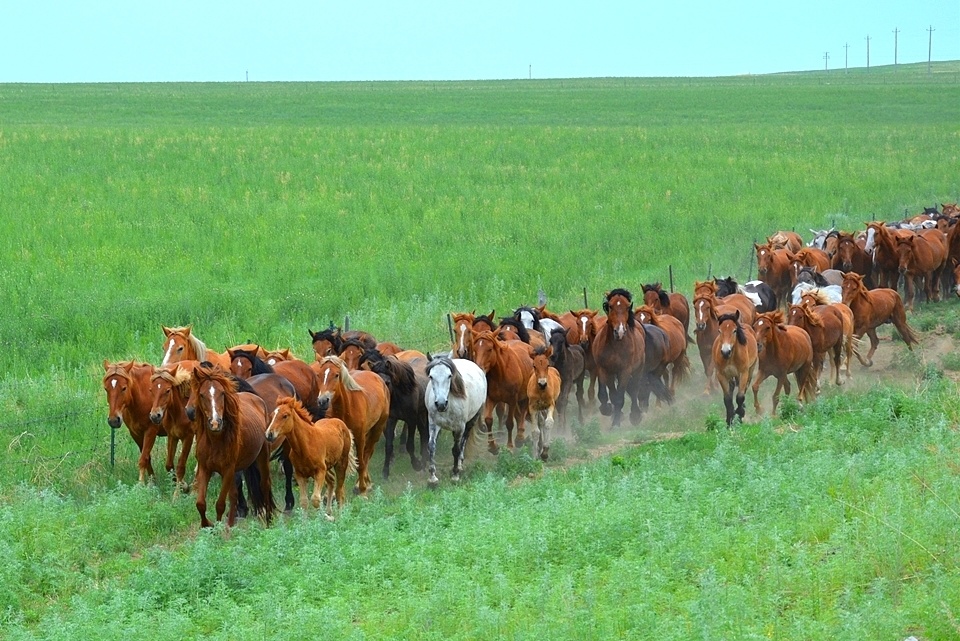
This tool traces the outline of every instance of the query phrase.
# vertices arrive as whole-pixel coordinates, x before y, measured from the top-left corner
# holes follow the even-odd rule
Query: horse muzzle
[[[441,401],[437,400],[439,401],[435,401],[435,407],[437,411],[444,412],[446,411],[448,405],[448,401]]]
[[[730,357],[732,353],[732,345],[721,345],[720,353],[722,357],[726,359]]]
[[[278,436],[274,431],[268,430],[265,434],[265,438],[267,442],[272,443],[273,443],[277,440]]]
[[[223,429],[223,422],[220,420],[207,420],[207,427],[211,433],[220,433]]]
[[[113,429],[118,429],[122,424],[122,420],[120,416],[112,416],[108,418],[108,425]]]
[[[319,409],[323,412],[325,412],[329,409],[331,400],[329,395],[323,394],[318,397],[317,401],[317,405]]]
[[[706,323],[704,322],[696,322],[695,325],[695,330],[698,331],[704,331],[706,327]]]
[[[537,382],[538,388],[541,390],[545,390],[547,386],[547,380],[545,379],[538,379]]]
[[[160,425],[162,421],[163,417],[163,410],[155,410],[150,413],[149,417],[152,423],[156,425]]]

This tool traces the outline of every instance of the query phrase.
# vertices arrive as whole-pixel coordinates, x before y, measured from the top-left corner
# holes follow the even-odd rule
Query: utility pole
[[[866,66],[868,70],[870,66],[870,38],[869,34],[866,38],[867,47],[866,52],[867,53],[866,58]]]
[[[932,49],[932,34],[935,30],[931,24],[928,30],[929,34],[928,49],[928,73],[932,72],[931,71]]]
[[[829,52],[825,52],[823,57],[825,62],[825,71],[828,71]]]
[[[895,36],[895,47],[894,64],[896,67],[898,58],[897,54],[898,52],[898,38],[899,28],[894,28],[893,32]]]
[[[532,81],[532,63],[528,68],[528,79],[531,79]]]
[[[847,73],[848,65],[848,55],[849,43],[845,43],[844,47],[845,51],[845,73]]]

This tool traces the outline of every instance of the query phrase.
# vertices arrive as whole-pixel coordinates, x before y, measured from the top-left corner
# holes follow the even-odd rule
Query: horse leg
[[[578,421],[582,426],[584,423],[584,415],[583,411],[584,405],[584,388],[583,377],[581,376],[576,383],[576,396],[578,404]],[[566,429],[566,418],[564,421],[564,426]]]
[[[173,435],[168,434],[167,439],[165,469],[168,474],[174,471],[174,461],[176,457],[176,451],[179,439],[172,436]]]
[[[737,405],[736,414],[742,423],[745,417],[745,403],[746,393],[749,383],[750,377],[748,376],[738,378],[736,389],[737,390],[736,401]],[[734,391],[731,388],[731,393]]]
[[[382,477],[385,481],[389,479],[390,469],[394,454],[394,447],[395,431],[397,419],[390,417],[388,419],[384,433],[385,447],[385,453],[382,471]]]
[[[525,436],[526,420],[529,420],[526,400],[517,403],[515,415],[516,413],[515,423],[517,430],[517,446],[521,446],[525,441],[526,437]]]
[[[599,410],[601,415],[606,416],[611,416],[613,412],[613,408],[611,404],[609,395],[610,385],[613,381],[613,377],[604,372],[598,375],[597,399],[599,403]]]
[[[234,482],[237,492],[236,497],[237,515],[241,518],[245,518],[248,514],[248,507],[243,490],[243,476],[242,472],[236,472],[234,475]]]
[[[285,443],[282,447],[280,456],[281,466],[284,474],[285,482],[285,512],[290,513],[293,509],[295,502],[293,491],[293,482],[294,470],[288,454],[288,445]]]
[[[202,465],[198,467],[196,475],[197,495],[196,506],[201,519],[201,527],[205,528],[213,526],[207,517],[206,510],[207,506],[206,499],[210,477],[208,470]]]
[[[189,492],[191,486],[185,482],[185,476],[186,466],[190,452],[192,448],[194,438],[194,434],[190,434],[182,440],[182,444],[180,456],[177,463],[176,472],[177,483],[181,486],[183,492]]]
[[[327,469],[326,465],[321,464],[313,479],[314,483],[313,492],[310,499],[310,504],[316,509],[320,509],[326,484]],[[305,476],[304,478],[301,493],[302,497],[305,493],[306,487],[309,481]],[[298,483],[301,481],[298,477]]]
[[[755,410],[758,415],[762,415],[763,411],[758,398],[759,389],[761,384],[767,375],[761,371],[756,376],[752,386],[753,397]]]
[[[541,445],[539,449],[539,455],[542,461],[547,461],[549,457],[549,449],[551,442],[553,429],[555,421],[554,414],[555,406],[553,405],[548,407],[543,425],[540,430],[541,434]]]
[[[867,366],[873,366],[873,356],[879,345],[879,338],[874,327],[866,332],[870,340],[870,348],[867,354]]]
[[[733,379],[725,381],[718,376],[717,380],[722,391],[726,415],[725,418],[728,428],[732,426],[735,410],[733,401],[734,391],[736,381]]]
[[[452,450],[453,466],[451,476],[451,480],[455,482],[459,482],[460,478],[463,455],[463,451],[465,444],[464,436],[466,429],[465,427],[458,432],[453,432],[453,443]]]
[[[439,485],[439,480],[436,475],[436,470],[435,455],[437,438],[440,430],[440,427],[431,421],[429,425],[428,452],[428,461],[427,465],[428,475],[428,484],[431,488],[435,488]]]
[[[223,475],[224,482],[221,483],[221,489],[215,504],[216,514],[216,520],[221,521],[226,510],[228,496],[230,500],[230,511],[228,515],[227,526],[233,526],[236,520],[237,504],[236,498],[237,494],[237,486],[226,481],[228,479],[236,475],[235,470],[233,474],[229,473]]]
[[[295,479],[298,487],[299,495],[299,506],[305,513],[308,508],[308,496],[309,490],[308,485],[309,481],[308,477],[299,474],[295,474]],[[315,488],[320,482],[320,477],[315,477]],[[315,508],[318,505],[314,504]]]
[[[787,380],[785,385],[784,383],[786,379],[786,374],[781,379],[780,375],[776,377],[777,384],[774,391],[772,399],[772,411],[771,416],[776,416],[777,408],[781,392],[786,386],[786,392],[789,396],[789,383]]]
[[[841,371],[842,349],[843,341],[838,341],[833,348],[833,367],[835,384],[839,386],[842,384],[841,379]]]
[[[625,400],[625,385],[620,384],[610,386],[610,398],[612,407],[611,420],[611,427],[619,427],[622,417],[622,412]]]
[[[405,422],[405,431],[407,435],[406,442],[406,449],[411,461],[411,467],[416,471],[422,470],[422,462],[418,459],[416,451],[416,433],[419,432],[423,435],[423,432],[418,424],[410,424]]]
[[[485,426],[488,437],[488,451],[493,454],[498,454],[499,448],[494,437],[493,424],[493,417],[494,409],[497,404],[495,402],[488,399],[485,403],[483,411],[483,422]],[[435,440],[436,436],[432,433],[434,428],[431,428],[431,440]],[[434,456],[431,453],[431,458]]]
[[[138,460],[139,476],[139,482],[144,485],[148,478],[153,479],[155,475],[151,460],[152,449],[158,434],[158,430],[151,424],[144,434],[140,450],[140,455]]]

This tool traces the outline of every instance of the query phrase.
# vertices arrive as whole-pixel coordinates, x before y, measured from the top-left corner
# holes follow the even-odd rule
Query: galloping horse
[[[718,320],[718,333],[712,347],[711,356],[718,384],[723,393],[726,412],[726,423],[729,429],[736,415],[742,421],[745,415],[745,395],[756,370],[758,359],[757,343],[752,327],[741,323],[739,309],[731,313],[721,315]],[[734,404],[734,395],[736,399],[736,408]]]
[[[841,232],[838,236],[838,243],[837,250],[832,259],[831,268],[845,272],[854,272],[862,275],[869,289],[873,289],[873,258],[864,250],[865,240],[860,242],[850,233]]]
[[[751,324],[756,314],[755,304],[747,297],[740,294],[731,294],[722,299],[717,297],[717,284],[713,281],[695,281],[693,309],[694,313],[696,342],[706,378],[705,394],[712,391],[715,379],[713,369],[713,346],[718,334],[720,316],[740,311],[742,322]]]
[[[453,313],[451,317],[453,323],[455,334],[453,346],[453,357],[464,359],[472,359],[471,352],[474,332],[483,331],[494,331],[496,327],[494,320],[495,309],[487,316],[476,316],[475,312],[465,313]]]
[[[817,378],[823,370],[825,356],[829,350],[833,352],[832,364],[835,384],[841,385],[840,373],[842,358],[845,352],[847,361],[846,377],[850,378],[850,362],[853,356],[853,312],[843,303],[832,305],[816,305],[810,302],[803,302],[791,306],[788,318],[789,324],[799,327],[806,331],[810,338],[813,351],[813,369]]]
[[[606,293],[603,308],[607,315],[605,323],[600,327],[591,345],[591,349],[600,386],[598,394],[601,414],[612,417],[612,427],[619,427],[626,393],[630,391],[632,398],[631,421],[639,421],[640,412],[635,389],[637,383],[635,375],[643,371],[645,355],[645,337],[641,326],[635,324],[632,296],[628,290],[619,288]]]
[[[428,483],[432,488],[440,484],[436,474],[435,454],[437,438],[441,429],[446,429],[452,432],[454,439],[452,480],[458,481],[462,470],[465,446],[471,432],[481,419],[487,393],[487,379],[482,369],[474,362],[464,359],[451,358],[444,355],[430,356],[426,371],[428,379],[425,391],[425,404],[427,408],[430,435],[428,449],[429,458],[428,467],[429,474]]]
[[[184,482],[187,461],[195,438],[192,420],[186,414],[185,408],[190,395],[190,388],[193,370],[199,363],[195,361],[182,361],[164,368],[156,368],[151,377],[151,399],[150,420],[167,433],[167,455],[166,468],[168,472],[174,469],[173,461],[176,455],[177,444],[182,444],[181,453],[175,468],[175,497],[181,491],[189,491],[189,485]]]
[[[580,345],[584,354],[584,365],[585,373],[589,375],[589,387],[586,393],[586,397],[591,406],[595,397],[596,377],[595,365],[591,349],[591,344],[601,323],[597,321],[598,311],[585,308],[578,311],[570,311],[560,316],[560,321],[567,331],[566,340],[571,345]]]
[[[506,317],[501,319],[500,323],[494,332],[497,339],[505,341],[518,340],[534,347],[547,345],[543,334],[538,331],[526,328],[521,321],[512,317]]]
[[[546,345],[549,341],[551,334],[555,331],[563,331],[563,327],[558,317],[545,311],[545,306],[538,307],[522,306],[515,310],[512,317],[522,323],[528,330],[532,330],[543,336],[543,344]]]
[[[548,460],[553,426],[555,421],[554,416],[561,387],[561,379],[558,370],[551,365],[552,348],[549,346],[530,348],[530,354],[533,364],[533,370],[527,382],[526,388],[529,412],[534,416],[531,444],[531,452],[534,458],[539,458],[544,461]],[[553,334],[560,337],[560,331]]]
[[[420,434],[420,456],[425,456],[428,445],[429,431],[427,412],[424,398],[427,379],[426,372],[427,358],[419,358],[403,361],[395,356],[384,356],[377,350],[368,349],[360,359],[360,368],[367,368],[380,376],[387,382],[391,392],[389,417],[384,430],[385,454],[382,475],[385,480],[389,478],[390,468],[394,454],[394,444],[396,425],[399,420],[404,422],[407,436],[406,449],[409,454],[413,470],[420,471],[423,467],[423,463],[416,455],[414,438],[415,432]]]
[[[561,428],[565,429],[567,425],[567,419],[566,412],[571,388],[576,387],[576,396],[578,403],[578,420],[583,425],[584,391],[584,382],[585,364],[583,347],[579,344],[570,344],[567,337],[572,333],[568,329],[565,333],[557,332],[552,333],[550,345],[552,351],[549,363],[558,370],[561,380],[559,396],[556,403]]]
[[[913,311],[915,299],[914,281],[919,277],[923,282],[927,302],[941,300],[941,277],[946,266],[947,256],[946,236],[939,229],[928,229],[915,234],[897,236],[895,244],[899,265],[899,273],[904,277],[905,307]]]
[[[755,243],[755,248],[758,272],[758,278],[769,285],[775,293],[782,306],[788,304],[789,294],[792,287],[791,261],[792,253],[786,249],[774,249],[770,243],[762,245]]]
[[[203,341],[199,340],[192,331],[192,324],[182,327],[171,328],[162,326],[162,330],[165,336],[163,349],[164,355],[160,366],[165,366],[185,360],[207,361],[229,370],[229,356],[225,353],[219,353],[208,349]]]
[[[713,278],[716,285],[716,296],[721,299],[733,294],[741,294],[748,297],[752,301],[757,312],[773,311],[779,307],[775,292],[769,285],[760,280],[750,281],[741,286],[731,277],[729,276],[723,279]]]
[[[306,510],[309,479],[314,479],[314,489],[310,502],[316,510],[320,507],[322,488],[327,487],[327,503],[325,513],[327,520],[334,521],[333,508],[334,496],[342,509],[344,502],[344,484],[347,475],[357,470],[357,461],[353,447],[353,435],[342,420],[335,418],[325,418],[315,421],[299,400],[293,397],[282,397],[278,402],[265,433],[266,440],[271,443],[282,437],[289,446],[289,455],[299,489],[301,509]]]
[[[675,393],[677,384],[686,380],[690,373],[690,362],[686,352],[687,341],[686,333],[680,321],[669,315],[656,313],[654,309],[648,305],[643,305],[635,310],[635,317],[640,323],[653,325],[664,331],[668,340],[668,349],[664,356],[670,367],[669,375],[665,381],[671,394]]]
[[[486,375],[487,383],[487,396],[483,418],[488,434],[488,447],[492,453],[498,451],[492,426],[494,409],[498,403],[506,404],[507,447],[514,449],[513,428],[517,427],[517,439],[522,442],[527,411],[526,383],[532,369],[532,362],[529,355],[527,344],[520,341],[499,341],[493,332],[485,331],[475,335],[473,345],[474,361]]]
[[[229,498],[230,506],[227,521],[228,527],[235,524],[238,506],[236,473],[242,471],[247,482],[254,508],[269,523],[275,510],[269,466],[270,448],[265,439],[266,411],[263,400],[254,394],[237,391],[237,383],[226,371],[218,367],[208,368],[202,365],[194,369],[190,396],[186,412],[194,415],[197,434],[195,452],[198,465],[196,478],[197,494],[196,506],[201,518],[201,527],[213,526],[206,513],[206,498],[210,479],[215,472],[221,476],[221,488],[216,504],[216,520],[221,521]]]
[[[108,423],[112,429],[117,429],[124,423],[141,453],[138,460],[139,482],[144,484],[148,477],[156,477],[151,461],[152,450],[157,436],[166,436],[160,425],[150,420],[151,400],[151,377],[155,369],[152,365],[133,361],[113,363],[104,360],[103,365],[105,372],[102,382],[108,400]]]
[[[882,222],[876,221],[865,223],[867,236],[864,248],[866,253],[873,256],[873,272],[877,287],[897,290],[899,279],[899,259],[897,254],[895,238],[900,235],[914,233],[908,230],[894,230],[889,228]]]
[[[688,342],[692,343],[693,339],[689,337],[690,306],[686,297],[681,292],[674,292],[668,293],[663,290],[660,282],[643,284],[644,304],[649,306],[658,314],[666,314],[675,318],[681,322]]]
[[[795,286],[797,284],[800,270],[805,267],[812,268],[818,272],[821,273],[831,268],[831,260],[829,255],[825,251],[811,247],[805,247],[792,255],[790,262],[791,270],[791,285]]]
[[[785,325],[783,312],[778,311],[759,314],[753,325],[756,336],[758,353],[758,371],[752,386],[756,413],[763,414],[758,398],[759,387],[766,378],[773,376],[778,380],[773,396],[772,413],[776,413],[781,391],[790,394],[789,374],[794,374],[798,388],[798,399],[802,402],[814,401],[816,394],[816,375],[813,369],[813,349],[810,337],[801,327]]]
[[[876,328],[883,323],[892,322],[900,334],[908,348],[912,351],[912,346],[919,343],[916,335],[907,323],[904,306],[898,291],[888,288],[878,288],[868,291],[860,274],[848,273],[844,276],[843,291],[843,302],[853,311],[855,338],[860,339],[865,333],[870,339],[871,346],[866,356],[866,366],[872,365],[872,358],[879,344]]]
[[[358,461],[358,482],[356,488],[359,494],[366,496],[371,484],[368,468],[376,443],[382,435],[389,417],[390,401],[390,391],[383,379],[376,373],[364,370],[350,371],[339,357],[327,356],[319,361],[320,392],[317,403],[326,416],[343,420],[353,435]]]

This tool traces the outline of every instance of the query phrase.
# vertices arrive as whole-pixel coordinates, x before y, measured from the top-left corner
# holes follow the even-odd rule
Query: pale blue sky
[[[960,60],[960,0],[811,0],[789,3],[761,0],[645,2],[641,0],[572,2],[560,0],[415,1],[364,0],[345,2],[278,0],[273,2],[181,0],[159,2],[128,0],[5,0],[0,9],[0,82],[239,81],[438,80],[648,76],[716,76],[824,69],[824,52],[829,52],[829,69],[852,67],[866,67],[867,39],[870,35],[870,66],[893,64],[896,28],[899,63],[926,62],[932,25],[934,60]]]

